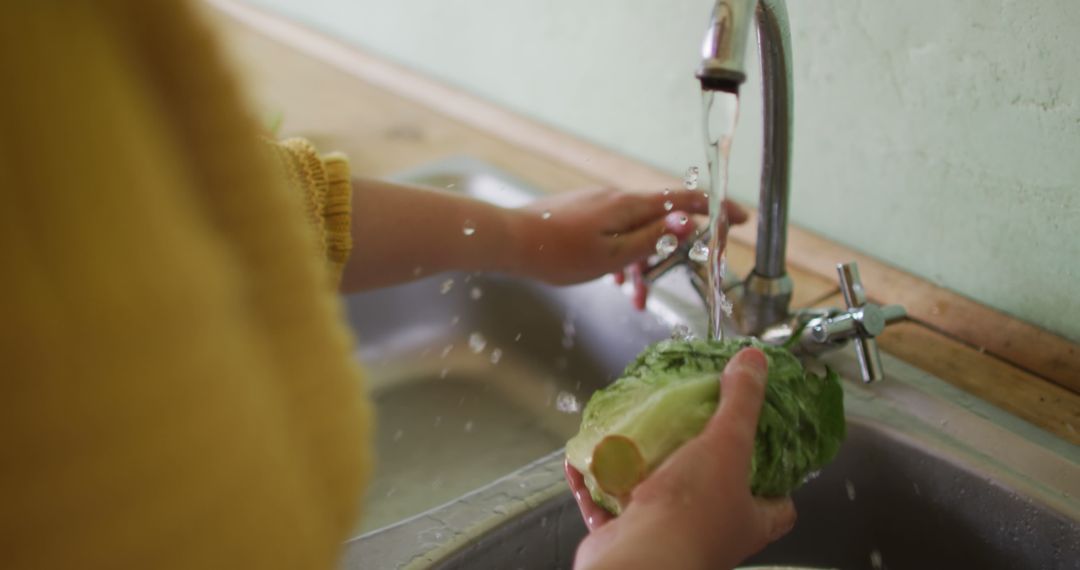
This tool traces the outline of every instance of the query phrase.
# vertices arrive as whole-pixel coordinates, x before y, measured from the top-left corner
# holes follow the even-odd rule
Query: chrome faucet
[[[790,312],[793,284],[786,271],[786,248],[793,118],[792,52],[785,0],[716,0],[702,48],[702,61],[696,73],[703,91],[720,91],[737,94],[746,77],[744,62],[749,32],[756,20],[762,79],[764,134],[755,267],[745,279],[723,287],[735,308],[732,320],[737,334],[757,336],[768,342],[790,343],[803,352],[817,353],[844,345],[851,338],[855,344],[865,382],[880,380],[884,376],[874,337],[888,324],[906,317],[903,307],[896,305],[882,307],[868,302],[855,263],[838,265],[838,274],[848,308]],[[708,306],[710,302],[705,268],[687,259],[688,246],[683,246],[672,255],[647,269],[646,279],[651,280],[675,266],[684,263],[691,268],[691,281]]]

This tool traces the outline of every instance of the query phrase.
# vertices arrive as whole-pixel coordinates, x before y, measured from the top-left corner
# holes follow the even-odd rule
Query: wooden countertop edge
[[[236,0],[206,0],[207,4],[260,33],[368,83],[429,108],[455,120],[488,133],[528,151],[555,160],[604,183],[623,188],[636,189],[674,187],[682,181],[659,170],[510,111],[276,15]],[[1080,393],[1080,350],[1075,342],[1007,315],[793,225],[788,230],[788,263],[830,280],[835,280],[835,263],[842,261],[857,260],[866,288],[878,302],[904,304],[911,318],[950,338],[990,354],[1075,393]],[[751,246],[756,238],[756,219],[732,232],[732,239]]]

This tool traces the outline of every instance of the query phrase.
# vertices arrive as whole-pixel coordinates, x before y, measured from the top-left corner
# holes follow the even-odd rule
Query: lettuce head
[[[769,365],[765,396],[758,423],[751,467],[751,493],[764,497],[788,496],[811,473],[820,469],[834,457],[845,435],[843,394],[837,375],[830,370],[822,378],[804,370],[800,362],[787,350],[744,338],[730,341],[664,340],[645,349],[614,383],[594,394],[584,409],[580,431],[566,445],[567,461],[581,472],[595,502],[614,514],[620,513],[634,487],[681,445],[701,432],[722,398],[718,378],[726,363],[743,347],[754,346],[764,351]]]

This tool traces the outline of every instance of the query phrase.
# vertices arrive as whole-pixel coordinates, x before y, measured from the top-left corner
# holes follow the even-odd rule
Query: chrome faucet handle
[[[887,325],[906,317],[906,310],[900,305],[879,306],[867,300],[856,262],[837,265],[841,291],[848,309],[827,316],[819,317],[808,322],[806,326],[812,340],[817,343],[833,345],[848,339],[854,342],[864,382],[868,383],[880,380],[884,377],[881,361],[875,337],[881,333]]]

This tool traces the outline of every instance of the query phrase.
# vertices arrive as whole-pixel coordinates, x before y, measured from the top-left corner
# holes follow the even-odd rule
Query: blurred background
[[[788,3],[793,39],[795,79],[795,129],[791,216],[794,223],[1020,318],[1080,342],[1080,84],[1079,55],[1080,3],[1075,0],[911,0],[904,2],[792,0]],[[693,75],[711,1],[695,0],[249,0],[339,38],[521,113],[679,176],[690,165],[704,166],[700,89]],[[732,157],[730,195],[745,203],[756,204],[761,122],[757,70],[751,66]]]

